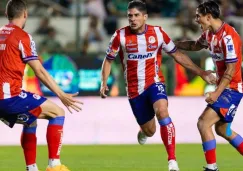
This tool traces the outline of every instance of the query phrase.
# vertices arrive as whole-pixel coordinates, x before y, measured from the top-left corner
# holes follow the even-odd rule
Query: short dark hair
[[[8,19],[11,20],[12,20],[21,16],[22,12],[27,9],[27,5],[25,1],[26,0],[9,0],[6,6],[6,14]]]
[[[146,4],[144,1],[140,0],[134,0],[130,2],[129,1],[127,9],[130,9],[135,8],[141,12],[147,13],[147,9]]]
[[[211,14],[213,18],[217,19],[218,18],[220,17],[220,10],[219,6],[215,1],[211,0],[207,1],[202,3],[197,7],[200,14],[201,13],[204,17],[207,14]]]

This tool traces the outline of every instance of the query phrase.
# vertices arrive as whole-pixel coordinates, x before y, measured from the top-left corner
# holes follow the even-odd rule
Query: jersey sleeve
[[[34,41],[31,35],[27,34],[26,35],[21,37],[19,41],[19,49],[21,52],[21,56],[23,61],[26,63],[31,60],[38,60],[38,55],[36,50],[36,46]]]
[[[225,61],[227,63],[233,63],[238,61],[236,50],[237,45],[236,47],[235,44],[236,42],[237,44],[237,40],[234,40],[232,36],[231,35],[228,35],[224,36],[222,41],[222,45]]]
[[[162,28],[160,28],[161,34],[162,32],[163,40],[162,49],[167,53],[174,53],[177,49],[174,43],[167,34]]]
[[[201,36],[197,39],[197,43],[198,41],[201,45],[205,46],[206,49],[208,47],[207,36],[207,32],[206,31],[202,33]]]
[[[106,58],[110,60],[114,60],[118,53],[120,49],[120,42],[119,33],[120,32],[116,31],[111,38],[108,48],[106,52]]]

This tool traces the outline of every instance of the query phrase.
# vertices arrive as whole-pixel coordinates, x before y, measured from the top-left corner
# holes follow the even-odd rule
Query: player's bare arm
[[[100,94],[101,98],[105,98],[107,97],[106,92],[107,91],[109,90],[107,84],[107,80],[110,74],[111,70],[111,66],[112,60],[107,60],[109,59],[105,58],[102,65],[101,74],[101,81]]]
[[[214,73],[214,71],[205,71],[203,70],[194,63],[193,62],[190,58],[179,50],[178,50],[175,52],[170,54],[175,60],[177,62],[183,66],[184,67],[190,70],[201,77],[204,80],[208,83],[211,84],[216,84],[216,77],[211,73]]]
[[[219,84],[214,92],[208,92],[206,96],[207,98],[206,97],[206,102],[210,103],[214,103],[216,100],[217,102],[217,100],[220,95],[225,89],[229,84],[230,83],[235,72],[235,67],[236,63],[227,63],[226,66],[227,68],[224,74],[221,79]]]
[[[39,60],[32,60],[28,62],[29,66],[32,68],[36,75],[44,85],[57,95],[64,105],[66,106],[70,113],[72,113],[72,110],[71,112],[70,107],[74,110],[78,112],[81,110],[81,107],[75,103],[83,104],[83,103],[72,98],[78,95],[78,93],[72,94],[68,94],[64,92],[63,92],[50,75],[44,68],[40,62]]]
[[[207,48],[199,42],[197,41],[189,40],[187,41],[176,41],[175,44],[176,45],[178,49],[189,51],[200,51],[202,49]]]

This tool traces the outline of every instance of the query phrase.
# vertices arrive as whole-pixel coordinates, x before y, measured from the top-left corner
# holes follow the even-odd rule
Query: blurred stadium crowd
[[[79,68],[93,69],[102,66],[99,59],[104,57],[107,45],[111,36],[120,26],[119,21],[126,18],[127,5],[130,0],[26,0],[28,4],[30,18],[38,18],[39,24],[32,34],[37,43],[39,54],[43,61],[48,61],[52,56],[57,56],[57,61],[61,58],[69,57],[64,63],[67,61],[73,61],[71,69],[74,73],[76,67]],[[180,29],[180,35],[172,38],[175,40],[192,39],[191,34],[199,36],[200,32],[199,28],[194,21],[195,13],[195,9],[202,0],[146,0],[149,17],[151,19],[171,19],[176,22],[173,24]],[[187,91],[192,91],[193,87],[188,87],[186,93],[177,93],[184,85],[193,82],[198,85],[203,83],[193,80],[196,77],[171,61],[172,60],[165,61],[164,70],[165,75],[169,79],[173,78],[173,80],[168,80],[167,83],[171,89],[168,93],[170,95],[202,95],[204,91],[198,91],[198,87],[191,93]],[[57,38],[63,35],[52,22],[56,18],[69,19],[88,20],[87,28],[84,34],[77,34],[76,40],[63,43]],[[214,0],[220,4],[222,16],[224,20],[234,26],[239,33],[241,33],[238,23],[228,18],[235,17],[243,17],[243,0]],[[116,60],[112,72],[113,78],[111,95],[125,95],[124,83],[121,68],[118,64],[120,60]],[[0,17],[4,17],[7,0],[0,0]],[[193,54],[196,63],[205,68],[205,60],[207,56],[203,59],[197,58],[200,54]],[[97,73],[86,73],[85,77],[89,75],[91,80]],[[74,80],[75,84],[81,80]],[[78,70],[81,75],[85,73]],[[68,27],[78,27],[74,25]],[[60,83],[61,78],[57,78]],[[51,67],[48,63],[46,66]],[[61,67],[57,64],[54,65]],[[86,86],[92,86],[91,84]],[[173,68],[173,70],[168,69]]]

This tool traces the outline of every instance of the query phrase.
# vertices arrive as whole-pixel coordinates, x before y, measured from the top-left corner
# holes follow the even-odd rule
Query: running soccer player
[[[160,68],[162,60],[162,50],[163,50],[172,56],[178,63],[191,70],[209,83],[215,83],[215,78],[211,73],[211,71],[203,71],[191,61],[189,57],[177,50],[175,45],[161,27],[157,26],[148,25],[145,23],[148,17],[145,3],[139,0],[134,0],[128,3],[127,15],[129,23],[129,26],[117,30],[112,37],[102,67],[102,77],[100,91],[101,98],[107,97],[106,90],[108,90],[107,81],[111,68],[111,63],[115,58],[119,54],[123,68],[129,100],[133,113],[141,129],[138,133],[138,141],[140,144],[144,144],[147,138],[154,135],[156,128],[154,115],[156,115],[160,126],[161,137],[168,154],[168,165],[169,171],[178,171],[179,169],[176,159],[175,152],[175,129],[171,118],[169,117],[166,90],[164,83],[164,78]]]
[[[65,117],[65,113],[63,109],[44,97],[22,90],[22,81],[26,64],[27,64],[32,68],[36,75],[49,89],[55,93],[71,113],[72,110],[81,111],[81,107],[75,103],[82,103],[72,98],[78,94],[67,94],[62,91],[43,67],[38,58],[34,41],[31,36],[23,30],[28,16],[27,10],[27,6],[24,0],[9,0],[6,6],[6,13],[9,23],[0,28],[0,107],[0,117],[2,121],[10,127],[13,127],[16,122],[24,125],[22,134],[21,143],[25,158],[27,171],[39,171],[36,162],[36,150],[37,140],[36,135],[37,119],[48,119],[49,123],[47,129],[47,140],[49,156],[49,162],[46,171],[70,171],[67,167],[61,164],[60,157],[63,133],[63,128]]]
[[[202,3],[197,7],[195,20],[200,25],[203,32],[199,39],[195,41],[190,41],[176,42],[177,48],[190,51],[197,51],[204,48],[208,48],[215,64],[218,78],[216,90],[206,94],[206,101],[208,104],[206,108],[203,112],[198,121],[198,129],[201,135],[207,166],[205,167],[205,171],[218,171],[218,168],[216,164],[216,141],[212,130],[212,126],[215,125],[215,130],[218,135],[224,138],[243,156],[243,139],[240,135],[233,131],[230,127],[236,112],[238,106],[242,98],[242,77],[241,73],[242,51],[242,41],[235,29],[220,19],[220,10],[218,4],[213,1],[208,1],[203,3]]]

